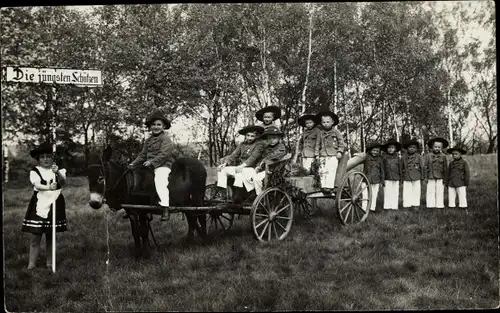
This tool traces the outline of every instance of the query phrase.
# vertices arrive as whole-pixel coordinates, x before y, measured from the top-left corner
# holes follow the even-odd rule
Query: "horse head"
[[[119,205],[122,197],[126,194],[127,187],[124,175],[127,169],[126,165],[115,162],[111,160],[112,153],[112,149],[108,146],[103,152],[99,159],[98,163],[90,164],[87,170],[87,175],[89,183],[90,198],[89,205],[94,209],[100,209],[105,202],[106,202],[111,209],[119,209]]]

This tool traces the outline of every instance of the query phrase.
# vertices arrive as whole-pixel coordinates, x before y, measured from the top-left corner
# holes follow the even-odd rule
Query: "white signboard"
[[[97,70],[88,70],[66,69],[42,68],[18,67],[6,67],[2,69],[6,81],[11,82],[29,83],[64,84],[71,84],[79,86],[92,87],[102,87],[102,82],[101,71]]]

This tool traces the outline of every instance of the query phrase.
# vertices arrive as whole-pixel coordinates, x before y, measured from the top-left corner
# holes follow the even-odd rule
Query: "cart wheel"
[[[343,225],[363,222],[367,217],[370,210],[372,190],[367,177],[362,172],[349,172],[342,182],[338,190],[342,191],[337,194],[336,200],[337,212]]]
[[[289,233],[292,225],[293,217],[293,204],[290,196],[285,192],[278,188],[270,188],[265,190],[254,200],[250,216],[251,227],[252,227],[255,237],[260,241],[270,241],[273,239],[283,240]]]
[[[228,213],[217,211],[207,213],[207,234],[211,234],[217,236],[221,235],[226,232],[232,227],[234,219],[234,213]]]

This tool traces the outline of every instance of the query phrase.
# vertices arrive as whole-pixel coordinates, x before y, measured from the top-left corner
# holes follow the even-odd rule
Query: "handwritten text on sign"
[[[7,81],[29,83],[45,83],[50,84],[54,83],[59,84],[71,84],[89,87],[98,87],[102,86],[101,71],[95,70],[84,70],[64,69],[42,68],[16,67],[6,67],[6,76],[5,77]]]

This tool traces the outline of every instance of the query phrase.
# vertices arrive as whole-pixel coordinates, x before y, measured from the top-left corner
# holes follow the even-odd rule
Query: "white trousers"
[[[167,167],[159,167],[154,170],[154,177],[155,187],[158,195],[160,199],[160,203],[158,203],[162,206],[169,206],[169,191],[168,187],[169,179],[169,175],[171,171],[171,169]]]
[[[427,208],[444,208],[444,190],[443,179],[429,179],[428,182],[427,186],[426,199],[426,204]]]
[[[384,206],[383,204],[384,209],[391,209],[396,210],[398,209],[399,191],[399,181],[389,180],[385,180],[384,195]]]
[[[459,206],[461,208],[467,208],[466,190],[466,186],[461,186],[459,187],[448,187],[449,201],[449,205],[447,205],[451,208],[455,208],[456,206],[456,197],[458,194]]]
[[[371,211],[375,211],[377,198],[378,196],[379,188],[380,184],[370,184],[372,191],[371,202],[370,209]],[[366,199],[368,196],[368,189],[366,189],[365,190],[366,184],[364,183],[362,183],[362,189],[365,189],[362,193],[363,197],[363,199]],[[363,201],[362,204],[362,208],[365,212],[366,211],[367,201]]]
[[[255,187],[256,195],[258,195],[262,193],[263,189],[263,184],[265,176],[265,171],[263,171],[256,173],[253,177],[253,182]]]
[[[235,180],[233,185],[236,187],[241,187],[245,186],[246,190],[250,191],[254,189],[254,184],[252,180],[253,177],[256,173],[254,168],[248,167],[243,168],[241,173],[235,173],[236,166],[225,166],[218,174],[217,185],[218,187],[227,188],[227,180],[228,176],[233,176]]]
[[[403,206],[404,208],[408,208],[413,206],[418,207],[420,206],[421,196],[421,183],[420,179],[415,181],[404,181],[403,184]]]
[[[326,157],[320,157],[320,164],[319,171],[321,186],[323,188],[334,188],[335,182],[336,173],[338,165],[338,159],[334,156],[330,156]]]
[[[314,158],[307,158],[303,157],[302,160],[302,166],[309,172],[311,171],[311,167],[314,160]]]

